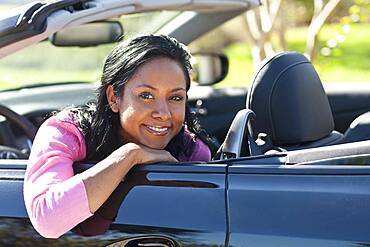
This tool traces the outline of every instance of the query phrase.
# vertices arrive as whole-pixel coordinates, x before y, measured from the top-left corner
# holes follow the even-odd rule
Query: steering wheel
[[[20,115],[7,107],[3,105],[0,105],[0,116],[3,116],[9,121],[15,125],[32,141],[36,135],[37,129],[28,119]],[[21,159],[28,158],[27,154],[26,154],[15,148],[7,146],[0,146],[0,159],[10,158],[14,159],[17,158]]]

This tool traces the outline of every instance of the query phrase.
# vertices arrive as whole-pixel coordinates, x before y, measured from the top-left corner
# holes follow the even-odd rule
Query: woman
[[[115,208],[119,207],[110,196],[133,166],[164,161],[174,162],[178,161],[206,161],[210,159],[210,152],[208,147],[200,138],[206,141],[204,134],[186,106],[187,92],[190,86],[190,56],[183,46],[174,39],[167,36],[148,35],[135,38],[119,45],[108,55],[104,67],[96,103],[82,107],[65,110],[49,118],[40,128],[34,142],[25,176],[24,189],[25,204],[31,221],[36,230],[44,237],[56,238],[73,228],[78,234],[91,235],[104,232],[114,218],[114,213],[108,212],[109,218],[105,213],[107,207],[101,207],[104,202],[115,204]],[[96,161],[95,166],[75,176],[72,165],[77,161]]]

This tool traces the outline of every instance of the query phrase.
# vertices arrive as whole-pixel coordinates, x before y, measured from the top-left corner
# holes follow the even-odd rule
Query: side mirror
[[[95,46],[99,45],[104,44],[114,43],[122,40],[124,32],[121,23],[116,21],[101,21],[99,22],[95,22],[84,24],[85,25],[71,27],[53,34],[50,39],[51,43],[56,46],[75,46],[84,47]]]
[[[215,84],[223,80],[226,76],[228,72],[229,63],[226,55],[218,53],[210,52],[195,52],[192,53],[194,61],[192,65],[193,67],[193,80],[197,83],[202,86]]]

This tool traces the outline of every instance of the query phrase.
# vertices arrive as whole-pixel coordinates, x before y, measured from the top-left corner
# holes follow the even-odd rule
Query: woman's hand
[[[130,143],[123,145],[111,154],[108,158],[115,160],[115,162],[119,163],[123,162],[123,159],[130,159],[131,167],[137,164],[148,164],[162,162],[160,161],[167,162],[178,162],[168,151],[162,150],[158,150],[146,147],[147,146],[140,145],[133,143]],[[127,165],[127,160],[125,162]]]
[[[162,162],[178,162],[178,160],[173,157],[168,151],[164,150],[160,150],[154,149],[141,145],[131,143],[128,145],[133,145],[137,152],[135,152],[134,161],[135,164],[146,164]]]

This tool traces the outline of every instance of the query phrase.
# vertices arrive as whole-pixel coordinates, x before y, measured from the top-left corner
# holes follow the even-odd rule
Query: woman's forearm
[[[135,150],[132,145],[126,144],[114,152],[109,156],[89,169],[81,173],[80,176],[82,177],[85,187],[88,199],[89,208],[91,213],[95,213],[100,206],[106,201],[109,196],[116,188],[132,167],[136,164],[135,155]]]

